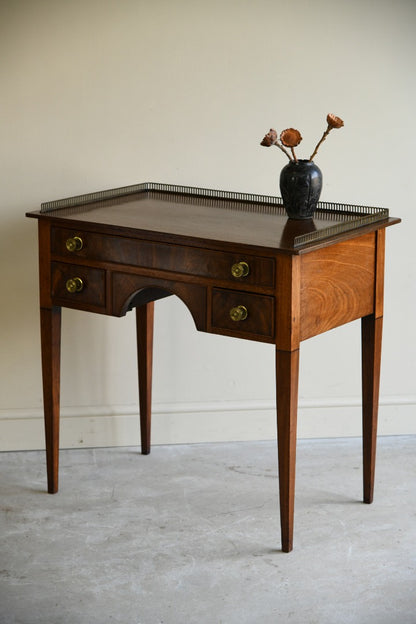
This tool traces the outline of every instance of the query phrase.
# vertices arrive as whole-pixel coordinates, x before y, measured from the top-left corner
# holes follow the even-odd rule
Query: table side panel
[[[327,247],[301,256],[300,285],[300,339],[304,340],[351,321],[373,313],[375,305],[376,251],[376,233],[370,233],[363,236]]]

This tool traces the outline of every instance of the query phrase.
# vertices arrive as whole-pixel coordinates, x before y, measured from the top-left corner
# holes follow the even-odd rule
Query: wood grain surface
[[[376,243],[375,233],[370,233],[361,237],[333,245],[301,256],[300,315],[301,341],[372,313],[375,305]]]

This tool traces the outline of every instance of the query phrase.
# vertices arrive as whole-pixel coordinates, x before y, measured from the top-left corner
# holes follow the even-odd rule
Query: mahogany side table
[[[141,445],[143,455],[150,451],[153,320],[154,301],[173,294],[179,297],[189,309],[198,330],[233,337],[265,342],[275,346],[276,360],[278,459],[282,551],[290,552],[293,541],[299,351],[300,342],[360,317],[362,330],[362,398],[364,503],[372,503],[373,496],[382,329],[385,228],[401,220],[389,217],[387,209],[320,203],[313,220],[301,221],[288,220],[280,198],[153,183],[145,183],[41,204],[41,210],[26,215],[38,219],[41,337],[48,490],[52,494],[58,490],[61,308],[66,307],[120,317],[135,307],[137,332]]]

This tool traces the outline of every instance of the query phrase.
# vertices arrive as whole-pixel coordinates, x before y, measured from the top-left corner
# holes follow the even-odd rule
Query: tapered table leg
[[[295,486],[296,450],[299,361],[299,350],[289,352],[276,349],[276,374],[277,408],[278,452],[280,508],[282,550],[289,553],[293,547],[294,506]]]
[[[58,489],[59,451],[59,423],[60,401],[60,354],[61,332],[61,307],[54,307],[50,309],[40,308],[41,330],[42,369],[43,383],[44,411],[48,490],[49,493],[56,493]]]
[[[362,318],[362,409],[363,443],[363,499],[365,503],[371,503],[373,499],[375,468],[378,412],[381,354],[383,317],[370,316]]]
[[[138,356],[139,390],[140,424],[142,454],[146,455],[150,453],[151,445],[151,412],[152,390],[152,376],[153,342],[154,308],[154,302],[150,302],[136,307],[137,346]]]

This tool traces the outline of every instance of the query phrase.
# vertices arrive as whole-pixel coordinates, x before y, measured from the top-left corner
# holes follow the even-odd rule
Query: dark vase
[[[322,187],[322,173],[318,166],[313,162],[308,160],[299,160],[297,161],[290,161],[282,170],[280,176],[280,190],[286,212],[291,219],[310,219],[313,215],[318,203]]]

